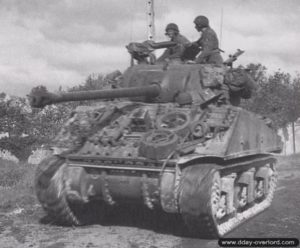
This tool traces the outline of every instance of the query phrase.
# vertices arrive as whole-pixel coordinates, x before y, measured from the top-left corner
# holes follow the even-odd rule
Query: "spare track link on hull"
[[[66,192],[66,188],[64,174],[65,166],[65,159],[61,158],[57,156],[51,156],[46,158],[38,165],[35,176],[35,184],[36,194],[38,199],[42,205],[43,208],[54,221],[66,225],[80,225],[81,223],[75,215],[71,209],[67,201]]]
[[[193,236],[205,238],[213,238],[222,237],[244,222],[268,208],[271,204],[275,190],[277,175],[274,166],[276,160],[271,157],[258,159],[247,162],[234,164],[227,167],[221,167],[214,164],[201,164],[189,166],[183,169],[178,200],[181,214],[190,234]],[[246,206],[240,207],[236,205],[231,206],[232,211],[224,215],[224,217],[217,217],[219,205],[221,201],[222,195],[221,183],[223,178],[229,175],[233,172],[240,175],[244,172],[247,173],[250,167],[257,170],[262,167],[271,169],[265,169],[270,173],[267,181],[268,193],[258,200],[256,199]],[[238,178],[233,177],[232,182],[234,182],[234,189],[236,192]],[[237,199],[237,193],[235,192],[233,197]],[[237,200],[234,199],[233,204]]]

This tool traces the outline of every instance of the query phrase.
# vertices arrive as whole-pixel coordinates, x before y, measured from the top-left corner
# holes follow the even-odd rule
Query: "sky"
[[[31,88],[38,85],[44,85],[50,90],[55,90],[60,87],[65,88],[83,83],[90,74],[103,74],[111,72],[117,69],[124,71],[129,65],[129,55],[125,47],[130,42],[141,42],[147,39],[147,0],[0,0],[0,92],[16,95],[24,96],[29,93]],[[165,26],[171,22],[177,23],[182,34],[192,41],[199,39],[199,33],[194,29],[193,19],[200,14],[209,17],[210,25],[216,32],[219,37],[221,49],[226,50],[223,55],[225,59],[238,48],[246,51],[239,59],[237,64],[260,63],[266,66],[270,72],[280,69],[293,75],[300,71],[300,2],[296,0],[190,0],[186,1],[178,0],[154,0],[155,16],[156,41],[162,41],[166,40],[164,33]]]

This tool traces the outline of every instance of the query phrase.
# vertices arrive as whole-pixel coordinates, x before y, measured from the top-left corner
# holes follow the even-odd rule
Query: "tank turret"
[[[233,62],[243,51],[239,50],[226,61],[224,65],[194,64],[157,64],[153,65],[145,64],[139,64],[129,67],[122,76],[117,89],[114,84],[114,89],[73,92],[56,94],[48,92],[46,88],[42,86],[34,88],[28,96],[32,107],[36,107],[41,108],[47,105],[56,103],[72,101],[95,100],[121,98],[128,98],[133,101],[152,103],[158,103],[175,102],[181,105],[194,103],[202,105],[212,100],[217,101],[222,101],[229,104],[238,105],[240,98],[249,98],[254,85],[253,81],[249,75],[242,69],[235,69],[231,68]],[[164,47],[172,45],[172,42],[161,45],[157,45],[157,47]]]

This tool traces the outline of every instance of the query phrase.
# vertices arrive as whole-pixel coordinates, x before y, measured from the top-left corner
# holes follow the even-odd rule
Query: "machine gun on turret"
[[[233,62],[237,60],[237,58],[245,52],[245,51],[238,49],[237,50],[233,55],[229,55],[229,57],[225,62],[224,60],[224,65],[226,65],[232,68]]]

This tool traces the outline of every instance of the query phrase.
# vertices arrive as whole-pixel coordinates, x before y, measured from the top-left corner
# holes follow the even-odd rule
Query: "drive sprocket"
[[[45,211],[46,211],[53,221],[59,223],[67,225],[79,225],[81,224],[72,211],[67,201],[66,192],[66,188],[64,176],[64,172],[66,167],[65,163],[65,159],[58,156],[50,156],[46,158],[38,165],[35,176],[35,188],[37,197]]]
[[[222,237],[247,220],[259,214],[270,206],[275,190],[277,178],[275,167],[276,160],[270,156],[265,158],[259,158],[248,162],[232,164],[229,168],[221,167],[215,164],[197,164],[188,166],[183,169],[178,192],[178,203],[183,220],[191,235],[199,237],[210,238]],[[245,193],[246,201],[241,206],[241,197],[238,193],[231,197],[239,186],[239,179],[244,173],[248,175],[258,175],[258,177],[247,177],[252,180],[252,185],[255,185],[255,189],[250,190],[249,186]],[[236,171],[239,176],[235,177],[230,176],[233,171]],[[229,179],[233,184],[229,184]],[[263,175],[263,181],[260,179]]]
[[[52,221],[64,225],[76,225],[74,226],[89,224],[101,221],[103,221],[106,216],[108,209],[103,202],[96,201],[80,202],[76,202],[76,203],[68,201],[68,197],[67,192],[68,188],[67,183],[67,178],[68,173],[66,173],[67,167],[64,158],[57,156],[51,156],[46,158],[38,165],[35,176],[35,188],[37,197],[45,211],[47,212]]]
[[[214,189],[216,182],[220,182],[220,176],[217,170],[218,167],[210,164],[204,164],[202,165],[195,165],[186,167],[183,171],[179,189],[179,205],[181,214],[184,222],[189,230],[189,233],[193,236],[199,236],[200,233],[202,237],[209,237],[209,238],[218,236],[218,231],[215,224],[212,212],[213,208],[214,208],[213,201],[211,201],[211,195],[214,194]]]

